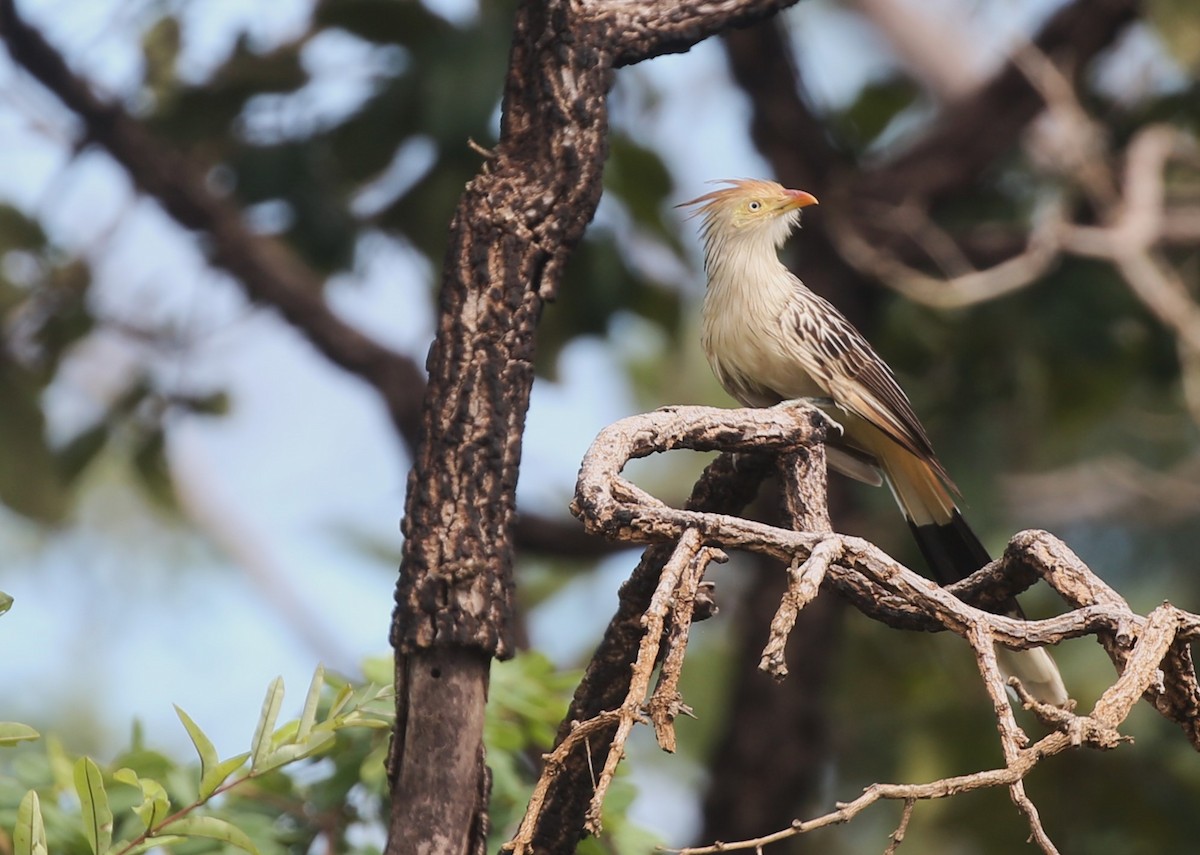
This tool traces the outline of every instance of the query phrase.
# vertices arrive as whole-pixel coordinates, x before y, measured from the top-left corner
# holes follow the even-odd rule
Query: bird
[[[808,399],[824,409],[843,427],[841,438],[826,446],[829,467],[870,485],[888,484],[936,581],[943,586],[965,578],[992,560],[956,504],[958,489],[934,451],[930,439],[890,367],[835,306],[811,290],[781,262],[777,254],[799,223],[802,209],[819,203],[812,194],[767,180],[741,179],[712,182],[724,186],[679,205],[700,219],[707,287],[702,310],[701,344],[716,378],[727,392],[745,407],[767,407],[787,400]],[[1061,707],[1068,703],[1068,694],[1053,658],[1041,647],[1018,652],[1001,648],[1001,665],[1041,702]],[[1025,617],[1014,599],[1002,609],[1012,617]]]

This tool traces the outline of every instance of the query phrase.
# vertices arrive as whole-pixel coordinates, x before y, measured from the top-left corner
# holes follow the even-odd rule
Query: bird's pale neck
[[[715,221],[707,222],[704,237],[705,265],[708,281],[708,302],[724,303],[737,301],[738,297],[751,294],[769,303],[787,301],[794,287],[794,279],[778,257],[778,252],[795,224],[796,217],[781,217],[767,227],[737,229]]]

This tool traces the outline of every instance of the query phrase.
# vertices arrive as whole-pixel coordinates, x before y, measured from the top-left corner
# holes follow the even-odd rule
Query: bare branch
[[[707,565],[712,562],[723,563],[728,559],[723,551],[710,547],[698,550],[681,575],[675,594],[672,599],[669,626],[665,640],[666,654],[662,659],[659,677],[647,707],[659,746],[665,751],[672,752],[676,751],[676,739],[673,726],[674,720],[680,714],[691,715],[691,708],[682,703],[682,697],[678,689],[698,592]]]
[[[672,721],[682,707],[677,687],[690,618],[690,606],[705,568],[720,553],[705,546],[698,530],[688,530],[680,539],[670,560],[666,564],[643,619],[645,631],[632,670],[632,678],[624,701],[617,710],[599,714],[574,729],[546,760],[546,764],[516,835],[502,848],[517,855],[536,851],[533,842],[540,817],[546,806],[546,795],[560,772],[564,760],[585,735],[596,733],[615,721],[616,728],[602,768],[596,780],[586,817],[586,829],[593,834],[600,834],[603,802],[625,750],[625,745],[634,725],[649,718],[664,750],[674,751],[675,742]],[[648,701],[646,697],[664,638],[669,616],[678,622],[670,635],[670,649],[664,661],[658,686]]]
[[[674,552],[670,545],[658,545],[648,548],[626,582],[620,587],[618,608],[585,672],[556,739],[559,746],[569,739],[574,722],[585,721],[602,712],[619,708],[627,694],[632,676],[630,663],[635,659],[644,633],[642,618],[657,587],[663,568]],[[603,763],[616,728],[615,720],[584,743],[576,745],[574,761],[565,765],[546,797],[546,805],[540,812],[533,840],[537,852],[573,852],[595,787],[591,769]],[[687,509],[734,514],[742,510],[755,496],[774,463],[768,456],[748,454],[721,455],[707,467],[688,498]]]
[[[145,128],[117,105],[103,102],[70,69],[61,55],[17,14],[13,0],[0,0],[0,35],[14,60],[44,85],[83,120],[86,140],[101,145],[128,173],[136,186],[161,204],[165,210],[185,228],[203,231],[211,240],[213,262],[233,274],[251,299],[274,307],[334,363],[363,378],[383,395],[394,421],[411,444],[416,434],[424,375],[415,362],[376,343],[337,317],[322,299],[322,282],[287,246],[271,238],[251,232],[244,223],[241,210],[230,201],[209,191],[200,167],[154,140]]]
[[[946,798],[968,791],[1004,786],[1010,789],[1029,822],[1034,840],[1046,854],[1058,852],[1042,826],[1035,807],[1024,792],[1022,781],[1043,759],[1081,745],[1103,749],[1114,748],[1123,741],[1116,729],[1126,718],[1139,697],[1151,686],[1159,672],[1156,667],[1172,643],[1181,635],[1183,626],[1196,618],[1165,604],[1151,613],[1124,673],[1102,696],[1088,716],[1072,717],[1072,726],[1044,737],[1036,743],[1015,752],[1007,750],[1005,767],[942,779],[925,784],[873,784],[854,800],[812,820],[795,820],[789,828],[747,840],[668,850],[679,855],[704,855],[733,851],[760,850],[767,845],[831,825],[847,822],[879,800],[902,800],[906,802]]]
[[[426,387],[426,374],[414,360],[377,342],[341,319],[322,298],[322,280],[288,247],[276,239],[253,232],[247,227],[240,208],[227,198],[214,194],[206,184],[203,168],[153,137],[143,125],[115,104],[105,103],[93,93],[86,81],[75,75],[55,48],[17,14],[13,0],[0,0],[0,37],[15,60],[83,120],[85,139],[99,145],[126,170],[140,191],[157,200],[182,227],[202,232],[208,241],[212,263],[230,273],[251,300],[274,308],[331,362],[366,382],[381,396],[393,423],[411,454],[418,442],[421,403]],[[522,513],[513,523],[517,544],[530,552],[587,558],[611,553],[613,546],[585,534],[569,521]]]
[[[591,817],[598,817],[600,792],[620,756],[620,748],[637,718],[649,678],[640,676],[657,653],[667,601],[680,584],[687,561],[707,542],[790,558],[792,582],[777,615],[764,663],[778,674],[784,671],[778,650],[797,611],[814,598],[823,578],[834,589],[868,590],[879,597],[860,596],[853,602],[869,615],[885,621],[890,613],[876,604],[887,597],[907,603],[915,612],[963,638],[975,653],[981,679],[991,699],[1004,758],[1003,767],[921,784],[875,784],[857,799],[812,820],[795,820],[789,828],[756,838],[672,851],[694,854],[753,849],[850,818],[880,799],[904,800],[946,798],[968,790],[1004,786],[1025,817],[1033,841],[1046,853],[1058,853],[1023,785],[1026,775],[1045,758],[1075,747],[1114,748],[1123,741],[1118,730],[1139,698],[1147,697],[1163,715],[1181,724],[1196,749],[1200,691],[1187,647],[1200,633],[1200,617],[1165,603],[1145,618],[1133,613],[1120,595],[1088,570],[1062,543],[1044,532],[1024,532],[1014,537],[1004,557],[976,575],[998,574],[998,566],[1032,569],[1056,590],[1071,610],[1048,620],[1022,621],[977,609],[859,539],[820,531],[796,532],[720,514],[671,509],[620,477],[625,461],[660,449],[711,448],[715,440],[738,450],[756,447],[784,452],[786,470],[823,485],[824,468],[803,456],[822,440],[830,425],[810,406],[791,401],[770,409],[724,410],[696,407],[672,408],[625,419],[602,432],[583,462],[574,510],[593,530],[616,532],[627,540],[678,539],[677,554],[664,570],[644,619],[646,629],[615,739],[592,802]],[[1017,722],[997,659],[996,644],[1018,650],[1084,636],[1095,635],[1118,667],[1119,676],[1087,715],[1034,705],[1040,719],[1056,729],[1033,745]],[[792,515],[820,528],[824,517],[795,498],[813,493],[812,485],[790,489]],[[783,431],[793,430],[790,444]]]
[[[625,751],[625,745],[635,723],[644,718],[644,705],[663,639],[668,616],[680,600],[694,599],[696,587],[712,554],[704,548],[699,531],[689,531],[681,537],[672,557],[665,567],[658,586],[644,617],[645,632],[633,669],[633,675],[615,735],[597,782],[587,814],[586,829],[594,835],[600,832],[603,801]],[[657,711],[660,716],[652,722],[660,737],[668,725],[667,714],[676,701],[672,697],[665,706],[660,698]],[[530,830],[529,844],[536,817],[527,817],[522,824]],[[513,855],[523,854],[522,838],[518,836]],[[671,662],[682,666],[682,656],[675,656]],[[674,738],[673,732],[666,740],[673,750]],[[668,684],[678,684],[676,675],[668,679]]]
[[[816,597],[830,565],[841,557],[836,543],[824,542],[815,547],[806,559],[793,558],[789,566],[787,588],[770,625],[769,637],[758,667],[780,681],[789,673],[784,655],[788,640],[800,611]],[[826,462],[823,444],[780,455],[779,470],[784,486],[785,503],[794,530],[824,533],[832,532],[826,500]]]
[[[680,521],[692,520],[703,530],[717,525],[724,531],[738,530],[737,544],[721,539],[730,545],[767,544],[776,528],[739,518],[671,509],[619,476],[626,462],[659,451],[685,447],[693,450],[762,451],[788,450],[820,441],[833,426],[828,417],[815,407],[785,403],[770,408],[741,411],[702,407],[672,407],[618,421],[601,432],[590,448],[581,467],[572,513],[581,518],[588,530],[628,542],[659,542],[681,536]],[[800,541],[813,542],[808,535],[794,534]],[[631,505],[639,509],[634,516],[624,510]],[[790,559],[784,551],[777,551],[775,556]]]
[[[815,598],[831,564],[841,557],[838,541],[828,540],[819,543],[804,560],[794,559],[788,571],[788,588],[771,623],[769,640],[763,651],[759,668],[781,681],[788,672],[783,652],[800,611]]]
[[[1021,132],[1043,109],[1045,100],[1017,66],[1010,62],[970,98],[949,106],[932,129],[901,154],[855,181],[851,198],[878,200],[900,200],[911,197],[929,200],[945,198],[973,183],[981,171],[1014,146]],[[1068,51],[1074,73],[1081,74],[1091,59],[1110,44],[1125,27],[1138,18],[1138,0],[1077,0],[1054,13],[1033,42],[1042,53],[1055,58]]]
[[[1167,223],[1175,219],[1166,209],[1164,171],[1171,160],[1197,161],[1197,140],[1170,125],[1153,125],[1139,130],[1127,148],[1123,179],[1120,183],[1104,157],[1094,153],[1085,157],[1073,155],[1056,159],[1057,171],[1074,181],[1088,196],[1100,219],[1101,226],[1062,225],[1059,238],[1064,250],[1084,256],[1108,261],[1119,272],[1136,298],[1177,338],[1185,398],[1193,420],[1200,425],[1200,308],[1183,281],[1159,250]],[[1025,51],[1023,62],[1031,81],[1043,91],[1051,112],[1073,137],[1098,138],[1072,87],[1050,63],[1032,51]]]
[[[888,846],[883,855],[895,855],[900,845],[903,841],[916,804],[915,799],[906,799],[902,813],[901,819],[896,829],[890,836],[890,841]]]
[[[1144,524],[1168,525],[1200,515],[1200,455],[1191,455],[1179,461],[1165,471],[1154,470],[1124,455],[1105,455],[1048,471],[1007,476],[1004,485],[1007,505],[1015,512],[1049,526],[1070,522],[1116,520]]]
[[[598,22],[602,21],[611,33],[618,34],[616,43],[612,45],[614,67],[631,65],[659,55],[683,52],[706,38],[728,29],[748,26],[794,4],[798,0],[689,0],[685,2],[630,0],[594,0],[589,10]]]
[[[975,47],[977,43],[963,21],[955,19],[963,14],[962,7],[930,8],[924,4],[902,0],[854,0],[853,4],[884,36],[903,64],[940,101],[956,101],[972,95],[985,80]]]
[[[1061,254],[1060,238],[1065,216],[1060,202],[1056,200],[1042,210],[1022,252],[982,271],[973,269],[948,278],[931,276],[905,264],[891,252],[883,250],[860,232],[854,218],[834,213],[830,218],[829,232],[843,258],[863,274],[883,282],[914,301],[939,308],[959,308],[994,299],[1025,287],[1047,274],[1057,263]],[[900,209],[908,219],[913,216],[915,205],[906,205]]]

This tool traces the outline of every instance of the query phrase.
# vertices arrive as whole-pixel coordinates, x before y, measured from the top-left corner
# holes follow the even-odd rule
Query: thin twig
[[[709,562],[726,562],[727,556],[719,549],[705,547],[696,551],[681,575],[677,589],[671,603],[670,628],[666,642],[667,654],[663,657],[658,680],[653,693],[646,705],[659,747],[671,753],[677,749],[673,721],[680,713],[691,715],[691,709],[682,703],[682,697],[678,689],[692,621],[697,591]]]
[[[825,540],[818,544],[804,560],[794,559],[788,569],[788,585],[779,607],[770,625],[769,638],[761,657],[759,668],[777,679],[783,679],[788,673],[785,657],[785,647],[800,611],[817,596],[821,585],[830,566],[841,557],[840,540]]]
[[[900,845],[903,841],[910,821],[914,811],[916,800],[911,798],[905,800],[904,806],[899,824],[889,837],[890,842],[882,855],[895,855]]]

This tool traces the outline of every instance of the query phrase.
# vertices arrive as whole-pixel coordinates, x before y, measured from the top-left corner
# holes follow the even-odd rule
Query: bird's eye
[[[760,210],[762,206],[760,201],[753,200],[748,203],[747,207],[749,211],[754,212]]]

